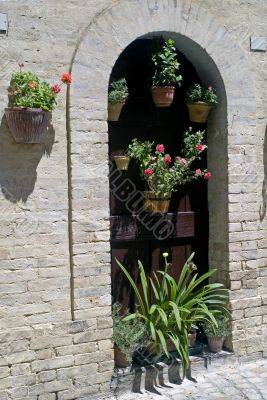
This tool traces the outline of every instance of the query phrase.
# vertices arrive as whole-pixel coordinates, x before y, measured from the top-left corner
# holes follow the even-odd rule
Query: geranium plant
[[[23,109],[30,108],[35,108],[50,112],[54,109],[57,103],[56,100],[57,95],[61,90],[61,85],[59,84],[50,85],[48,82],[45,81],[41,82],[37,75],[30,72],[26,72],[22,71],[24,64],[19,64],[20,68],[20,71],[13,74],[11,78],[10,85],[8,90],[8,94],[10,102],[10,107],[18,107]],[[72,81],[72,77],[68,74],[64,73],[61,77],[61,83],[70,84]]]
[[[216,104],[217,102],[217,96],[215,88],[211,86],[205,87],[200,85],[200,84],[196,84],[192,86],[191,86],[187,92],[186,95],[186,99],[187,103],[203,102],[212,104]]]
[[[136,160],[140,167],[140,177],[146,181],[151,191],[159,198],[169,198],[171,192],[177,191],[178,187],[198,178],[210,179],[211,173],[206,170],[196,169],[192,169],[192,164],[197,160],[201,159],[200,155],[207,147],[203,140],[204,135],[204,131],[198,131],[193,134],[192,127],[184,133],[182,152],[182,156],[176,156],[173,161],[171,157],[166,151],[164,144],[158,144],[155,146],[154,142],[146,141],[144,142],[134,139],[128,147],[126,153],[131,158]]]
[[[122,102],[126,100],[128,96],[128,88],[127,83],[125,78],[120,78],[122,79],[112,81],[110,82],[108,92],[108,102],[111,103],[115,103]]]
[[[154,66],[153,86],[172,86],[179,85],[182,80],[182,76],[178,74],[180,64],[177,60],[177,52],[172,39],[168,39],[168,40],[164,42],[161,49],[157,53],[153,54],[152,58],[152,62]]]

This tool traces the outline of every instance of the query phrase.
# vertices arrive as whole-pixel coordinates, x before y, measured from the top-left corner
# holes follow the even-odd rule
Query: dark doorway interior
[[[200,273],[208,271],[208,223],[207,186],[206,182],[200,181],[182,188],[172,195],[168,216],[175,225],[175,231],[165,240],[156,239],[155,234],[147,230],[137,222],[134,213],[128,211],[124,201],[119,201],[110,190],[111,227],[112,275],[112,291],[113,301],[118,301],[123,304],[123,308],[133,310],[135,300],[127,282],[115,262],[115,257],[119,259],[137,279],[137,259],[141,260],[145,267],[148,276],[155,271],[163,266],[162,252],[168,251],[172,265],[170,270],[173,276],[178,277],[181,269],[185,261],[194,250],[196,254],[194,259]],[[183,133],[190,125],[195,130],[203,130],[207,127],[189,122],[185,98],[185,93],[189,86],[200,81],[195,69],[182,53],[178,52],[178,59],[183,80],[181,88],[176,90],[175,98],[171,108],[157,108],[153,105],[147,78],[149,74],[149,59],[155,43],[155,39],[138,39],[126,48],[119,57],[111,73],[111,79],[125,77],[128,84],[130,95],[123,109],[118,122],[109,122],[109,154],[111,161],[113,155],[117,154],[127,146],[134,137],[144,140],[152,140],[156,143],[163,143],[168,153],[172,156],[179,155]],[[116,183],[117,187],[125,179],[131,180],[136,186],[137,190],[147,189],[140,179],[136,165],[131,161],[129,169]],[[206,167],[206,156],[202,161],[202,168]]]

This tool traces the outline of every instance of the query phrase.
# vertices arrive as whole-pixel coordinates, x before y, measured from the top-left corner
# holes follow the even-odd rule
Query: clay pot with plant
[[[204,87],[199,84],[196,84],[189,88],[186,94],[186,100],[189,113],[189,118],[191,122],[202,123],[206,123],[210,112],[213,107],[217,102],[217,98],[216,91],[212,86]]]
[[[17,143],[42,143],[45,139],[51,118],[51,114],[57,103],[57,96],[61,91],[61,84],[57,84],[51,85],[46,82],[41,82],[37,75],[30,72],[22,72],[23,64],[19,64],[20,70],[12,75],[8,91],[9,101],[9,107],[5,109],[5,114],[10,131],[12,135]],[[68,74],[61,75],[61,83],[68,84],[72,83],[72,77]]]
[[[154,53],[151,60],[154,68],[154,72],[152,80],[152,89],[151,87],[152,97],[153,101],[156,107],[168,107],[172,104],[174,97],[175,90],[176,86],[180,86],[182,80],[182,76],[178,74],[180,64],[177,60],[177,52],[172,39],[167,39],[161,46],[158,52]]]
[[[230,327],[230,318],[227,312],[222,312],[214,315],[214,321],[208,321],[202,325],[208,341],[208,346],[211,351],[216,353],[221,351],[226,337],[230,335],[231,332]]]
[[[120,78],[122,79],[110,81],[108,91],[108,121],[118,121],[120,116],[121,111],[129,95],[127,83],[125,78]]]
[[[164,144],[158,144],[155,146],[154,142],[146,141],[145,142],[133,139],[126,151],[127,155],[138,163],[140,170],[140,175],[142,179],[146,181],[149,190],[144,192],[144,211],[151,213],[156,212],[167,213],[169,206],[171,194],[187,183],[200,178],[203,178],[207,180],[211,177],[211,173],[206,170],[196,169],[196,162],[200,160],[201,153],[208,147],[204,143],[204,132],[198,131],[194,133],[191,128],[184,133],[183,141],[182,156],[176,156],[173,161],[172,158],[165,150]]]
[[[146,341],[146,329],[144,323],[138,319],[129,320],[125,319],[130,314],[127,312],[122,313],[121,309],[121,305],[119,303],[115,303],[112,307],[113,330],[114,352],[115,364],[117,367],[124,368],[131,365],[133,354],[137,349],[143,346]]]

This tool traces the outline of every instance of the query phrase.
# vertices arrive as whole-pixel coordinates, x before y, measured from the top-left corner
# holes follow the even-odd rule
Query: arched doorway
[[[194,260],[198,267],[198,272],[202,274],[208,271],[208,230],[209,224],[207,194],[207,181],[198,181],[180,188],[177,193],[173,193],[168,214],[157,217],[146,214],[140,216],[140,203],[134,199],[139,191],[147,189],[140,179],[137,166],[132,162],[127,172],[119,173],[111,167],[110,182],[111,244],[112,285],[112,295],[113,301],[119,301],[124,307],[133,309],[135,301],[129,289],[128,283],[115,262],[116,258],[123,262],[132,273],[132,277],[137,275],[137,261],[141,259],[149,277],[164,265],[162,253],[168,252],[171,263],[169,270],[172,276],[178,279],[182,267],[191,253],[195,252]],[[174,101],[169,108],[158,108],[153,105],[148,81],[151,55],[159,43],[169,38],[170,33],[160,34],[154,33],[135,40],[121,53],[112,70],[111,80],[125,77],[128,84],[130,95],[123,109],[118,122],[109,122],[109,155],[111,163],[113,156],[124,151],[133,138],[137,138],[143,141],[148,140],[163,144],[173,160],[176,155],[180,155],[184,132],[189,129],[207,131],[207,125],[190,122],[185,100],[185,94],[189,87],[196,83],[201,83],[200,78],[194,67],[182,53],[177,48],[177,58],[180,65],[179,73],[183,76],[182,87],[176,90]],[[153,229],[164,217],[174,227],[161,237],[157,233],[157,228]],[[199,167],[203,169],[207,168],[207,155],[205,152]],[[134,192],[127,193],[128,185],[135,186]],[[135,207],[129,207],[131,197],[137,203]]]

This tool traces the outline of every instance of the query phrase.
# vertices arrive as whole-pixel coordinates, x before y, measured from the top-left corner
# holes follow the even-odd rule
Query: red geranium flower
[[[36,87],[36,83],[32,81],[30,82],[29,83],[29,87],[31,88],[35,88]]]
[[[153,175],[153,173],[154,173],[152,169],[148,168],[146,170],[145,168],[144,174],[149,177]]]
[[[197,169],[195,172],[197,176],[200,176],[202,173],[201,169]]]
[[[200,152],[204,150],[204,145],[201,144],[197,144],[196,147],[196,149]]]
[[[62,92],[61,91],[61,87],[57,84],[56,84],[52,86],[52,91],[57,94],[58,93]]]
[[[68,73],[64,73],[61,77],[61,81],[66,84],[71,84],[73,79],[72,79],[71,75],[67,74]]]
[[[158,144],[156,147],[156,151],[160,153],[164,153],[165,152],[165,148],[163,144]]]
[[[171,163],[171,158],[169,154],[168,153],[165,157],[165,162],[167,166]]]
[[[206,172],[204,175],[204,179],[208,180],[212,175],[211,172]]]
[[[212,85],[211,87],[210,85],[208,88],[208,91],[212,91],[213,89]]]

